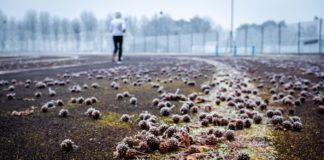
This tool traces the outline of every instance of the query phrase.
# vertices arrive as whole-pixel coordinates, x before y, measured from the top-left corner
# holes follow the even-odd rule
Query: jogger
[[[112,61],[115,61],[115,57],[117,52],[118,52],[118,59],[117,64],[121,64],[122,59],[123,41],[123,35],[126,31],[125,21],[122,18],[122,16],[120,12],[117,12],[115,17],[116,18],[112,20],[111,24],[110,29],[112,33],[114,45],[114,49],[112,59]]]

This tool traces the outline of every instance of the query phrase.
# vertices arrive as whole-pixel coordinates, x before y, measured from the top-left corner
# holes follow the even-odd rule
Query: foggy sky
[[[127,15],[137,16],[140,17],[144,15],[151,16],[162,11],[170,15],[176,19],[188,19],[196,15],[205,17],[209,17],[216,23],[228,29],[230,26],[230,0],[50,0],[0,0],[0,8],[5,14],[19,19],[23,17],[26,11],[30,10],[43,11],[47,11],[54,15],[62,17],[71,18],[79,17],[80,13],[83,11],[91,11],[99,18],[106,18],[107,14],[119,11]],[[262,22],[270,19],[278,21],[283,20],[287,21],[289,23],[295,23],[299,21],[309,21],[313,20],[314,16],[324,17],[324,0],[235,0],[235,27],[237,27],[243,23],[262,23]]]

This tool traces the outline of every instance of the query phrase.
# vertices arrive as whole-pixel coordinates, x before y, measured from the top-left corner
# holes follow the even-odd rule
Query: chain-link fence
[[[230,40],[228,37],[229,32],[222,32],[212,31],[210,32],[201,33],[179,34],[160,35],[150,36],[143,36],[139,37],[125,36],[124,50],[127,52],[136,53],[146,52],[167,53],[171,53],[194,54],[215,54],[216,52],[223,53],[230,51],[229,44],[230,46]],[[112,44],[107,46],[106,50],[110,51],[114,50]]]
[[[152,52],[163,53],[167,52],[208,55],[215,54],[215,55],[228,54],[244,55],[265,54],[320,54],[324,52],[323,37],[323,33],[324,27],[322,23],[322,19],[314,20],[315,21],[292,24],[285,24],[283,23],[275,25],[261,26],[246,26],[236,30],[233,42],[233,47],[231,51],[231,41],[229,37],[229,32],[219,32],[215,31],[203,33],[180,34],[172,35],[163,35],[140,37],[125,37],[126,41],[125,50],[128,52]]]
[[[313,21],[293,24],[278,23],[280,24],[272,23],[264,25],[252,25],[242,26],[235,31],[233,41],[230,40],[230,31],[214,31],[202,33],[176,34],[145,36],[131,36],[126,34],[124,38],[124,51],[130,54],[139,54],[144,52],[161,54],[168,53],[207,55],[228,55],[283,54],[323,54],[324,50],[323,37],[324,26],[321,19],[317,19]],[[17,35],[28,36],[23,34],[7,35],[7,41],[3,46],[2,52],[28,52],[47,53],[51,52],[60,53],[79,53],[77,54],[96,52],[107,52],[111,53],[113,49],[113,42],[110,34],[106,32],[102,33],[96,33],[89,36],[82,32],[78,38],[74,35],[56,35],[52,34],[48,37],[34,36],[37,38],[25,40],[24,37],[17,37]]]

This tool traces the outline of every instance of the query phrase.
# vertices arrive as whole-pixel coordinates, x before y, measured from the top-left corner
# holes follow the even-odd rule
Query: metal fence
[[[324,50],[324,44],[323,35],[324,27],[321,19],[313,21],[293,24],[282,24],[266,26],[259,26],[247,27],[236,30],[232,47],[229,35],[229,32],[219,32],[215,31],[203,33],[180,34],[172,35],[163,35],[139,37],[126,37],[125,48],[126,52],[152,52],[163,53],[168,52],[209,55],[214,54],[218,55],[225,54],[245,55],[264,54],[323,54]]]
[[[271,25],[242,27],[235,31],[233,43],[231,43],[229,31],[214,31],[202,33],[178,34],[159,35],[149,36],[135,36],[126,35],[124,42],[124,51],[129,54],[150,53],[159,53],[163,54],[170,53],[186,54],[207,55],[229,55],[280,54],[323,54],[324,50],[324,38],[323,34],[324,30],[323,19],[318,19],[313,21],[293,24],[277,24]],[[47,54],[51,52],[56,53],[75,53],[79,54],[86,53],[112,52],[113,48],[113,43],[110,33],[94,33],[91,40],[83,38],[87,36],[82,32],[78,41],[71,35],[58,35],[58,37],[51,35],[47,38],[36,38],[33,40],[22,40],[18,37],[8,36],[9,37],[4,48],[1,52],[11,53],[14,52],[26,52],[42,54]]]
[[[315,21],[284,25],[280,24],[276,26],[255,28],[248,27],[236,33],[236,45],[240,48],[240,52],[246,53],[250,51],[252,53],[251,49],[255,48],[256,53],[275,53],[282,54],[293,53],[297,54],[316,53],[323,53],[323,30],[322,19]]]
[[[180,34],[176,34],[148,36],[137,37],[125,36],[125,42],[124,49],[126,52],[130,52],[134,53],[143,52],[168,53],[175,53],[198,54],[214,54],[218,46],[218,50],[225,52],[228,50],[229,40],[227,36],[227,32],[219,32],[213,31],[211,32],[202,33]],[[111,51],[113,46],[107,46]]]

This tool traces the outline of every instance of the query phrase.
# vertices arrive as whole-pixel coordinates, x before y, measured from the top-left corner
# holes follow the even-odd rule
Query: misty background
[[[47,12],[37,12],[32,10],[27,12],[23,18],[19,20],[7,16],[0,10],[0,20],[1,24],[0,33],[0,47],[1,51],[56,51],[73,50],[77,51],[82,50],[87,50],[91,51],[95,50],[100,51],[104,49],[105,45],[104,39],[110,38],[110,31],[109,29],[111,20],[114,18],[114,13],[108,14],[107,18],[103,19],[98,19],[93,13],[88,11],[82,12],[78,18],[71,19],[62,17],[58,17]],[[175,20],[167,14],[161,12],[150,17],[143,17],[139,18],[130,16],[123,17],[126,21],[127,31],[126,36],[148,36],[174,34],[197,33],[207,32],[216,29],[222,31],[222,27],[216,27],[210,19],[199,17],[193,17],[189,20]]]
[[[114,10],[125,12],[123,17],[126,21],[127,29],[125,37],[125,51],[130,52],[190,52],[203,53],[228,52],[230,44],[229,16],[228,0],[224,3],[217,3],[205,0],[198,4],[188,0],[188,7],[183,0],[181,6],[177,0],[173,6],[171,2],[167,3],[155,2],[162,5],[159,10],[156,6],[148,7],[149,0],[142,6],[134,2],[134,7],[125,1],[115,4],[116,6],[111,12],[103,11],[101,3],[94,5],[89,5],[89,1],[77,3],[84,7],[71,7],[73,0],[71,1],[53,3],[34,0],[25,4],[31,8],[33,4],[34,9],[20,8],[24,5],[16,5],[14,1],[0,1],[3,5],[0,9],[0,52],[4,53],[17,52],[110,52],[113,48],[109,29],[110,23],[114,16]],[[234,42],[238,52],[259,52],[266,53],[283,52],[298,53],[302,52],[321,53],[323,47],[322,43],[323,29],[322,20],[314,14],[322,15],[315,6],[323,2],[317,1],[313,3],[297,3],[293,5],[291,0],[280,3],[276,0],[271,3],[264,1],[269,4],[266,8],[254,0],[248,0],[245,2],[237,1],[234,28]],[[283,8],[287,8],[287,13],[282,15],[282,19],[274,9],[278,5],[292,5],[278,8],[278,12]],[[312,4],[314,12],[309,13],[310,8],[302,10],[302,4]],[[80,11],[78,15],[70,13],[68,9],[62,6],[70,6],[72,10]],[[272,8],[272,13],[262,13],[260,9],[267,9]],[[291,21],[303,17],[303,21],[287,22],[285,18]],[[50,7],[64,9],[57,13]],[[262,22],[258,16],[259,12],[263,18]],[[259,4],[259,10],[253,5]],[[275,19],[264,19],[271,16]],[[104,10],[109,10],[110,4]],[[228,7],[222,10],[218,7]],[[45,12],[41,9],[51,10]],[[196,13],[203,13],[206,15],[200,15]],[[112,1],[108,4],[117,3]],[[81,10],[90,10],[94,11],[82,11]],[[104,4],[109,2],[101,2]],[[147,13],[143,14],[147,9]]]

